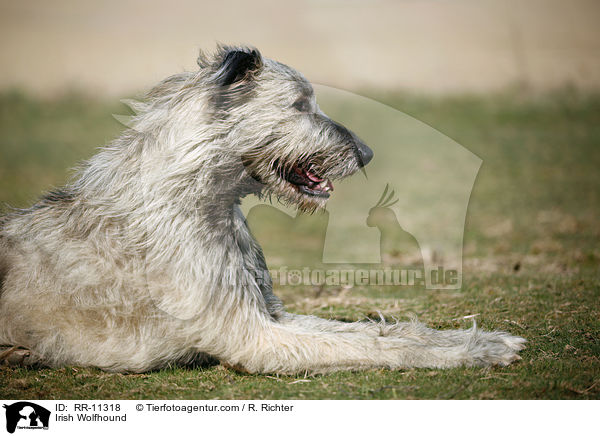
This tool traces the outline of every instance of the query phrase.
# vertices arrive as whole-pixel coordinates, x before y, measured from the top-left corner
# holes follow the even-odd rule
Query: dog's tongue
[[[305,185],[315,190],[324,191],[333,191],[333,186],[332,182],[328,179],[321,178],[316,175],[309,170],[299,167],[294,168],[294,173],[290,174],[288,180],[298,185]]]
[[[328,191],[333,191],[333,185],[331,181],[330,180],[321,178],[317,176],[313,173],[308,170],[304,170],[306,177],[319,186],[321,190]]]
[[[305,175],[312,181],[316,183],[319,183],[323,181],[325,179],[320,178],[308,170],[305,170]]]

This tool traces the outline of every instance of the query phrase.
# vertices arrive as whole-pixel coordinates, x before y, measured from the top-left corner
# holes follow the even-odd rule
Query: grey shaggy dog
[[[271,195],[306,212],[324,207],[333,187],[330,181],[351,175],[369,162],[373,152],[350,131],[328,118],[317,106],[312,87],[300,73],[249,48],[220,47],[212,56],[199,56],[199,70],[169,77],[149,92],[143,103],[135,103],[136,114],[130,128],[87,162],[70,185],[47,195],[30,209],[14,212],[0,220],[0,344],[4,345],[3,360],[20,352],[27,362],[53,366],[71,365],[92,366],[112,371],[140,372],[209,355],[226,365],[258,373],[319,373],[345,369],[428,367],[446,368],[464,365],[505,365],[517,359],[525,340],[503,332],[484,332],[478,329],[435,331],[415,321],[402,323],[342,322],[288,313],[273,292],[269,277],[257,273],[266,271],[263,252],[250,233],[238,205],[247,194]]]

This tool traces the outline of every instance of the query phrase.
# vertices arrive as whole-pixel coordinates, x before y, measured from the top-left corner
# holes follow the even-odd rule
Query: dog
[[[139,372],[203,358],[217,359],[225,365],[253,373],[291,374],[386,368],[506,365],[517,359],[525,339],[502,332],[486,332],[476,329],[437,331],[415,321],[393,323],[343,322],[285,312],[282,302],[273,294],[270,277],[255,273],[267,271],[262,250],[249,231],[238,204],[245,195],[273,196],[308,213],[324,207],[333,190],[332,181],[349,176],[368,164],[374,153],[351,131],[326,116],[318,107],[311,84],[296,70],[262,56],[256,48],[219,46],[215,53],[198,57],[199,70],[175,75],[156,85],[141,102],[133,103],[136,113],[128,130],[86,162],[70,184],[46,195],[31,208],[10,213],[0,220],[0,342],[9,350],[27,350],[26,361],[54,367],[69,365],[98,367],[108,371]]]

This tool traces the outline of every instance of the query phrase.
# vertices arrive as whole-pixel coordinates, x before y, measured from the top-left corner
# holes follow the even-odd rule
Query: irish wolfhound
[[[139,372],[208,355],[226,364],[252,372],[272,373],[325,372],[344,369],[426,367],[507,364],[515,359],[525,340],[505,333],[470,330],[436,331],[416,322],[388,324],[348,323],[288,313],[273,292],[270,279],[253,273],[267,270],[261,248],[252,237],[238,206],[241,197],[249,194],[272,195],[307,212],[324,206],[333,188],[331,181],[350,175],[368,163],[373,153],[350,131],[328,118],[317,106],[312,88],[301,74],[250,49],[221,47],[213,56],[199,56],[199,71],[171,76],[152,89],[143,103],[137,103],[132,127],[88,161],[71,184],[47,195],[31,208],[5,216],[0,223],[0,344],[6,346],[4,358],[21,346],[30,352],[26,360],[52,366],[71,365],[94,366],[108,370]]]

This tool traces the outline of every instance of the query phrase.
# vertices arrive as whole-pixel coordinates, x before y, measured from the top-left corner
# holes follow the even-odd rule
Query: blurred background
[[[517,84],[539,91],[570,85],[583,90],[597,90],[600,84],[600,6],[596,0],[308,0],[290,2],[265,1],[127,0],[88,1],[56,0],[50,2],[39,0],[16,1],[2,0],[0,8],[0,87],[20,87],[42,95],[52,95],[72,89],[103,96],[121,96],[144,89],[167,75],[185,69],[194,69],[198,48],[211,50],[217,42],[253,44],[266,55],[296,67],[312,81],[346,89],[406,89],[416,92],[435,93],[489,92]]]

